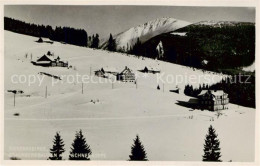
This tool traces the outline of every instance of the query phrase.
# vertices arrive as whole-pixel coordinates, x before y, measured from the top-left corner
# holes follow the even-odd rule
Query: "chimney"
[[[125,66],[125,69],[127,69],[127,66]]]

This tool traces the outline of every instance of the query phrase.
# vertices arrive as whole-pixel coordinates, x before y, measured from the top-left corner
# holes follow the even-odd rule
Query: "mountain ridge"
[[[135,44],[137,40],[138,37],[142,44],[143,43],[154,37],[163,33],[166,33],[174,31],[180,28],[182,28],[188,25],[193,24],[191,23],[186,21],[180,20],[170,17],[161,17],[163,18],[158,18],[139,25],[128,29],[113,36],[116,41],[117,49],[127,49],[127,50]],[[101,48],[106,49],[108,42],[108,40],[106,40],[101,44]]]

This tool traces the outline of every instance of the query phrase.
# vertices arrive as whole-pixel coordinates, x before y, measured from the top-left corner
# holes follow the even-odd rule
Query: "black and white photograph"
[[[3,131],[3,160],[47,161],[51,164],[55,160],[67,161],[82,160],[86,162],[101,161],[123,161],[129,164],[134,161],[145,163],[154,162],[196,162],[197,164],[217,162],[231,162],[256,163],[257,130],[256,111],[256,30],[256,6],[210,6],[164,5],[163,3],[155,5],[123,5],[53,4],[15,4],[3,4],[3,67]]]

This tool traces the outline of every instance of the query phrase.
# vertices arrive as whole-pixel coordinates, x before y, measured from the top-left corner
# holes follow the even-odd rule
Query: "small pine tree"
[[[99,36],[97,33],[94,37],[94,34],[92,37],[92,41],[91,48],[98,48],[99,46]]]
[[[69,160],[90,160],[89,155],[93,154],[92,153],[92,152],[89,145],[86,142],[86,140],[83,135],[81,130],[78,132],[76,132],[75,138],[73,143],[72,144],[71,151],[69,156]]]
[[[144,147],[141,142],[138,135],[137,134],[135,141],[134,139],[134,143],[131,148],[131,155],[129,155],[130,159],[130,161],[146,161],[148,160],[147,157]]]
[[[58,132],[57,132],[55,136],[53,141],[54,145],[53,146],[50,150],[50,152],[52,155],[53,156],[48,158],[51,160],[62,160],[62,158],[61,154],[65,152],[64,145],[64,143],[60,136]]]
[[[158,90],[160,90],[160,86],[158,84],[157,89]]]
[[[210,125],[208,132],[208,135],[207,133],[204,146],[204,150],[203,161],[210,161],[217,162],[221,162],[220,157],[221,157],[219,144],[220,144],[219,140],[217,138],[217,134],[215,133],[215,129]]]

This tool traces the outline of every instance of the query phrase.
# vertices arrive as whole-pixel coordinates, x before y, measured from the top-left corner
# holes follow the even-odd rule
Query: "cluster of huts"
[[[37,59],[36,61],[32,61],[33,64],[38,66],[51,67],[68,67],[68,62],[65,62],[61,60],[59,56],[58,55],[55,59],[53,52],[52,54],[49,50],[47,53],[48,54],[45,54]]]
[[[126,66],[123,70],[124,71],[118,72],[119,71],[115,68],[111,67],[104,67],[99,70],[95,71],[95,75],[99,77],[101,77],[108,78],[110,74],[116,76],[116,79],[119,81],[130,82],[134,82],[135,80],[135,74],[131,69]]]
[[[99,70],[97,70],[95,71],[95,75],[99,77],[108,78],[110,74],[111,75],[114,75],[118,81],[130,82],[134,82],[136,78],[135,79],[135,74],[131,69],[126,66],[120,73],[116,68],[110,67],[103,67]],[[156,73],[160,73],[160,70],[158,68],[146,66],[145,65],[144,69],[138,71],[140,71],[146,73],[151,73],[155,74]]]

